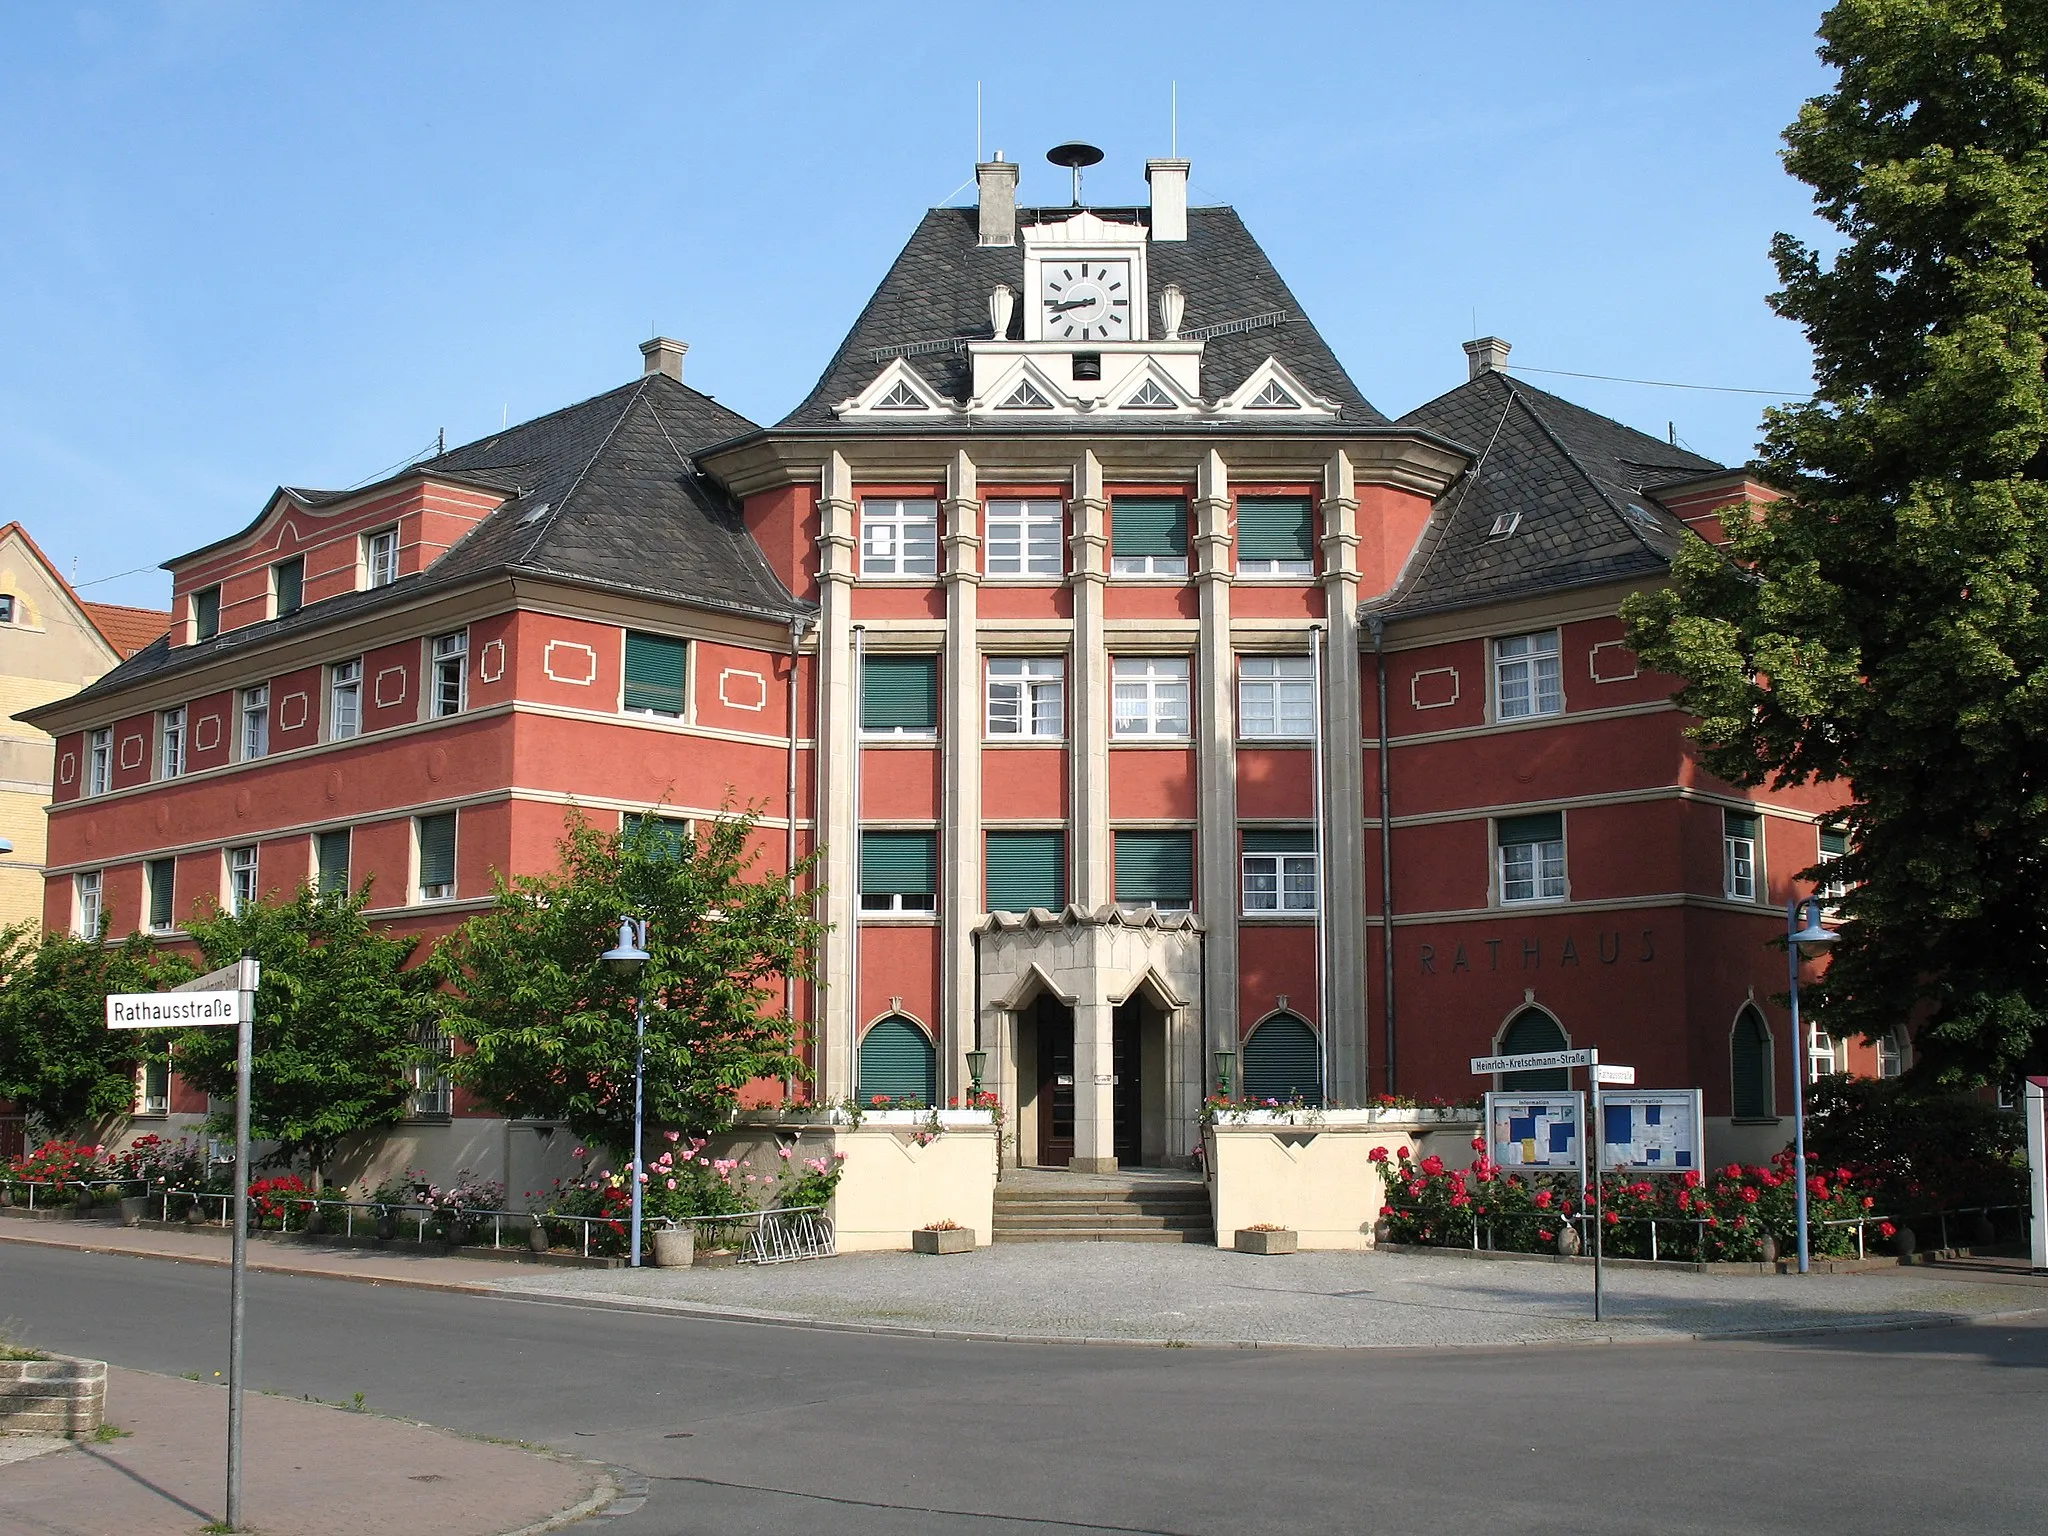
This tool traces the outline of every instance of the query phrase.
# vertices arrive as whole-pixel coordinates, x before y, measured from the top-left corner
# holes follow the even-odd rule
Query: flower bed
[[[1765,1165],[1728,1164],[1712,1172],[1650,1177],[1613,1173],[1602,1176],[1603,1252],[1612,1257],[1712,1262],[1761,1260],[1767,1236],[1784,1253],[1796,1243],[1796,1192],[1791,1154],[1786,1151]],[[1448,1168],[1441,1157],[1413,1158],[1376,1149],[1372,1159],[1385,1184],[1386,1202],[1380,1213],[1388,1242],[1540,1253],[1558,1251],[1560,1231],[1569,1224],[1587,1231],[1591,1207],[1582,1208],[1577,1175],[1506,1173],[1486,1155],[1484,1138],[1473,1139],[1477,1156],[1466,1170]],[[1875,1196],[1847,1168],[1808,1173],[1810,1251],[1821,1257],[1854,1257],[1858,1254],[1857,1224],[1871,1218]],[[1874,1222],[1875,1236],[1889,1239],[1895,1230],[1889,1221]]]
[[[641,1182],[643,1225],[663,1220],[697,1220],[699,1248],[720,1249],[756,1211],[827,1205],[840,1181],[843,1154],[799,1159],[790,1147],[779,1147],[774,1171],[758,1171],[751,1159],[713,1157],[702,1137],[684,1142],[676,1133],[667,1133],[672,1146],[649,1161]],[[574,1180],[558,1181],[546,1191],[528,1192],[528,1204],[539,1216],[551,1246],[581,1246],[589,1224],[589,1253],[608,1256],[626,1252],[630,1242],[631,1189],[627,1173],[606,1168],[594,1172],[587,1169]],[[731,1229],[704,1218],[734,1217]],[[586,1149],[578,1147],[575,1156],[585,1163]]]

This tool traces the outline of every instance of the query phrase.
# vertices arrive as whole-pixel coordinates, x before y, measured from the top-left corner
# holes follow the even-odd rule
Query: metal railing
[[[148,1180],[137,1178],[64,1179],[58,1180],[18,1177],[5,1180],[5,1188],[27,1190],[28,1198],[24,1209],[36,1210],[36,1193],[38,1189],[47,1191],[43,1204],[47,1207],[69,1203],[60,1197],[64,1192],[83,1190],[89,1192],[110,1188],[123,1190],[138,1186],[146,1187]]]
[[[1676,1262],[1705,1262],[1707,1218],[1620,1216],[1609,1212],[1607,1228],[1647,1223],[1650,1262],[1664,1262],[1663,1248],[1668,1245],[1660,1242],[1660,1228],[1690,1230],[1694,1257]],[[1868,1214],[1856,1217],[1811,1221],[1811,1229],[1854,1227],[1858,1261],[1870,1256],[1869,1229],[1890,1223],[1897,1227],[1909,1224],[1898,1215]],[[1568,1224],[1578,1230],[1581,1254],[1591,1253],[1591,1212],[1579,1212],[1568,1217],[1534,1213],[1522,1219],[1541,1230],[1549,1225],[1560,1231]],[[1497,1251],[1498,1225],[1473,1218],[1471,1228],[1471,1251]],[[1936,1213],[1941,1223],[1941,1248],[1947,1248],[1945,1215],[2024,1209],[2011,1205],[1961,1208],[1954,1213]],[[1608,1257],[1629,1257],[1610,1253]]]

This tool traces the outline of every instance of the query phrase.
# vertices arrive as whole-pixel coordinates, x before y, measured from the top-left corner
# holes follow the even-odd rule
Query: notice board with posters
[[[1495,1091],[1485,1094],[1485,1114],[1490,1155],[1505,1170],[1579,1171],[1583,1148],[1583,1095],[1578,1092],[1527,1092]]]
[[[1614,1089],[1601,1093],[1601,1167],[1609,1171],[1647,1173],[1679,1173],[1703,1169],[1702,1090],[1658,1090]]]

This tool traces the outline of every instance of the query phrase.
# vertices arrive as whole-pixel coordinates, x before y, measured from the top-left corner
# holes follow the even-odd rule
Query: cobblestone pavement
[[[1016,1338],[1271,1346],[1428,1347],[1738,1335],[1791,1330],[1923,1325],[2048,1307],[2048,1289],[2021,1289],[1918,1268],[1842,1275],[1741,1276],[1610,1269],[1606,1275],[1604,1321],[1591,1319],[1591,1273],[1587,1267],[1415,1255],[1310,1253],[1265,1259],[1198,1245],[1006,1244],[948,1258],[875,1253],[776,1266],[711,1270],[526,1273],[497,1283],[500,1290],[843,1326]]]

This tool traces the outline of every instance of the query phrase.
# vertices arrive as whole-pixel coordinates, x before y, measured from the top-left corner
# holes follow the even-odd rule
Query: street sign
[[[1636,1078],[1636,1070],[1633,1066],[1617,1065],[1596,1065],[1591,1068],[1593,1081],[1602,1085],[1634,1085]]]
[[[1518,1055],[1471,1058],[1471,1070],[1474,1075],[1550,1069],[1588,1067],[1598,1063],[1597,1049],[1576,1050]]]
[[[106,1022],[109,1029],[181,1028],[214,1025],[233,1025],[239,1021],[240,993],[236,990],[208,990],[177,993],[111,994],[106,998]]]
[[[246,958],[234,963],[176,985],[168,990],[177,993],[216,991],[255,990],[258,984],[259,962]]]

